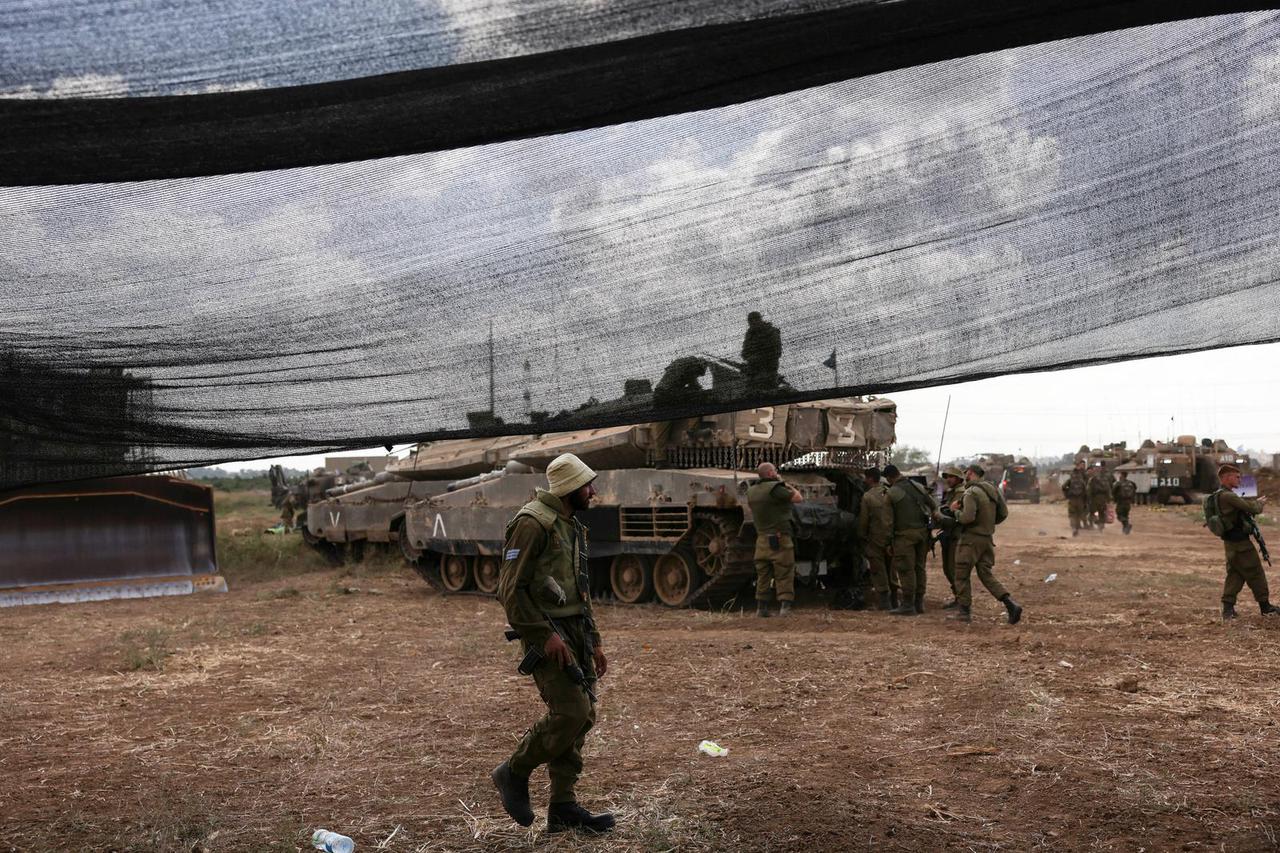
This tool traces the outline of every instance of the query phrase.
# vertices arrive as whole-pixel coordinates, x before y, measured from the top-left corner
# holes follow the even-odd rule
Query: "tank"
[[[725,600],[742,591],[754,578],[754,530],[745,497],[759,462],[772,461],[806,499],[795,509],[798,577],[812,580],[833,573],[851,548],[858,479],[849,474],[871,463],[881,464],[895,438],[896,406],[886,399],[843,398],[626,426],[542,435],[502,450],[503,468],[488,475],[456,482],[428,497],[411,501],[404,510],[402,550],[418,571],[445,592],[496,593],[506,524],[545,482],[544,467],[559,454],[572,451],[598,472],[594,506],[578,515],[589,529],[593,589],[608,589],[619,602],[640,603],[654,598],[672,608]]]

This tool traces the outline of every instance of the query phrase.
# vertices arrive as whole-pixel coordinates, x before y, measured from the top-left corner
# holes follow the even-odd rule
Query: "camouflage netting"
[[[0,486],[448,436],[542,432],[907,388],[993,375],[1280,339],[1275,241],[1280,203],[1280,16],[1250,3],[1050,2],[978,4],[949,0],[693,3],[445,0],[380,4],[255,3],[83,4],[49,0],[5,11],[0,37],[0,289]]]

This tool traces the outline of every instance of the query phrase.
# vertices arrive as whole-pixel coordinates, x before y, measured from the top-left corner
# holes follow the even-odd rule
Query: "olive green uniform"
[[[1134,482],[1126,478],[1116,482],[1112,488],[1112,497],[1115,503],[1117,520],[1126,528],[1128,528],[1131,508],[1133,502],[1137,494],[1137,487]]]
[[[995,486],[984,481],[969,484],[963,493],[961,510],[956,518],[961,530],[957,548],[956,567],[956,599],[963,608],[971,607],[971,575],[975,567],[979,580],[998,601],[1009,594],[993,573],[995,553],[993,539],[995,524],[997,495]]]
[[[943,572],[954,597],[956,589],[955,574],[955,563],[960,531],[953,519],[943,515],[942,531],[940,541]],[[942,499],[942,508],[949,508],[952,503],[961,499],[965,488],[965,481],[960,481],[956,486],[945,490]]]
[[[1088,479],[1089,514],[1094,525],[1099,529],[1103,529],[1107,522],[1107,506],[1109,502],[1111,489],[1106,479],[1099,473]]]
[[[510,624],[520,634],[525,652],[532,647],[543,649],[552,631],[546,617],[553,617],[560,627],[570,652],[591,684],[596,680],[593,651],[601,642],[595,627],[585,571],[587,543],[585,526],[567,514],[560,498],[539,489],[535,500],[525,505],[507,527],[498,593]],[[544,658],[532,673],[548,712],[525,735],[508,764],[514,775],[527,777],[540,765],[547,764],[551,784],[550,803],[575,802],[574,787],[583,770],[582,749],[585,737],[595,720],[595,708],[584,690],[573,682],[556,662]]]
[[[1079,530],[1085,523],[1088,510],[1088,485],[1083,474],[1078,471],[1073,471],[1070,478],[1063,488],[1067,501],[1071,528],[1074,532]]]
[[[928,523],[938,504],[924,487],[906,477],[901,477],[887,490],[894,518],[892,546],[892,564],[901,588],[904,603],[913,601],[918,596],[923,596],[926,586],[925,568],[929,549]]]
[[[1262,505],[1257,501],[1244,498],[1228,490],[1223,490],[1217,493],[1219,512],[1226,533],[1223,538],[1226,563],[1226,574],[1222,596],[1223,605],[1234,605],[1237,596],[1246,583],[1256,599],[1260,604],[1269,600],[1269,589],[1262,563],[1244,524],[1244,515],[1252,516],[1263,512]]]
[[[888,488],[882,483],[877,483],[863,495],[858,514],[858,532],[868,564],[872,585],[877,593],[883,594],[898,588],[898,583],[890,565],[888,549],[893,536],[893,511],[888,496]]]
[[[779,601],[795,601],[794,584],[795,562],[791,523],[792,491],[779,480],[762,480],[748,488],[747,497],[757,534],[754,557],[756,572],[756,598],[758,602],[768,601],[770,586],[774,587]],[[778,547],[774,548],[772,542],[776,542]]]
[[[284,499],[281,506],[281,518],[283,526],[291,531],[294,527],[296,508],[295,500],[291,492]]]

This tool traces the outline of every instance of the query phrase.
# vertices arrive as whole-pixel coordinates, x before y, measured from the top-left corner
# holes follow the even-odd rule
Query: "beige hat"
[[[548,466],[546,470],[549,492],[558,497],[565,497],[596,478],[597,474],[572,453],[565,453],[554,459]]]
[[[948,476],[963,480],[964,478],[964,473],[957,467],[952,466],[942,471],[942,476]]]

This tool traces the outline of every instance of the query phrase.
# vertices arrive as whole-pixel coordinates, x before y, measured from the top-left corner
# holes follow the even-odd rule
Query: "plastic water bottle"
[[[351,838],[323,829],[318,829],[314,832],[311,840],[313,847],[326,853],[353,853],[355,845]]]

